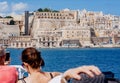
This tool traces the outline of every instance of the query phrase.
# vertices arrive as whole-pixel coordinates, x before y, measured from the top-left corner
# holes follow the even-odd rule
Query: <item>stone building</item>
[[[5,24],[9,24],[12,19],[13,21],[13,18],[0,18],[0,23]]]
[[[19,26],[17,25],[8,25],[0,23],[0,44],[6,45],[10,45],[9,36],[20,36]]]
[[[15,48],[20,48],[33,47],[34,46],[31,36],[10,36],[9,38],[10,42],[10,46],[8,47]]]
[[[24,15],[16,16],[12,16],[14,21],[15,21],[15,26],[8,26],[4,24],[1,24],[0,27],[1,31],[0,32],[0,43],[3,43],[8,44],[12,47],[23,48],[31,46],[41,48],[45,48],[64,47],[85,47],[87,46],[94,47],[94,45],[108,44],[119,44],[120,42],[120,18],[119,16],[109,15],[111,14],[106,15],[101,12],[96,12],[84,10],[80,11],[81,10],[73,10],[65,9],[60,11],[54,12],[34,12],[34,14],[27,15],[29,16],[28,29],[29,35],[24,35],[26,30],[24,24],[25,26],[25,17]],[[3,36],[3,34],[7,34],[7,37],[4,37]],[[3,22],[8,22],[10,20],[6,19],[8,20]],[[9,29],[8,29],[9,27],[14,27]],[[8,27],[7,29],[3,27]],[[4,41],[3,42],[3,37],[4,39]],[[3,20],[1,21],[2,23],[3,21]],[[8,40],[7,38],[8,36]]]
[[[77,11],[71,11],[67,9],[63,10],[59,12],[35,12],[34,15],[35,15],[34,17],[33,28],[31,30],[31,34],[36,40],[37,38],[39,43],[38,44],[39,47],[59,47],[61,46],[60,43],[62,40],[61,33],[62,33],[59,29],[64,27],[65,26],[71,25],[75,23],[76,23],[77,19],[77,15],[78,15]]]
[[[61,38],[62,46],[65,47],[63,46],[76,47],[80,47],[91,46],[92,45],[91,42],[91,35],[90,28],[81,27],[77,25],[78,26],[66,26],[63,28],[61,28],[62,37]]]
[[[44,48],[45,47],[51,47],[49,48],[54,47],[59,47],[59,41],[60,43],[59,39],[61,38],[61,32],[57,30],[55,30],[48,28],[41,28],[36,30],[39,30],[37,31],[36,32],[34,36],[36,36],[33,38],[37,39],[37,41],[36,46]]]

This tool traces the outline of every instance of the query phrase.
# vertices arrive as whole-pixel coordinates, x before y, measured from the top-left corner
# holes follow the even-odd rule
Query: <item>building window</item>
[[[43,37],[43,41],[45,41],[45,37]]]

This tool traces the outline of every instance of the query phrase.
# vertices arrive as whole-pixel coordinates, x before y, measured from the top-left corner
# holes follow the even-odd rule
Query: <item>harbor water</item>
[[[41,52],[42,56],[45,61],[45,67],[43,67],[43,70],[46,71],[56,71],[63,72],[68,69],[71,68],[84,65],[95,65],[99,67],[101,71],[112,71],[115,75],[115,77],[120,79],[120,48],[76,48],[78,49],[72,48],[65,48],[67,49],[60,48],[62,49],[58,48],[60,49],[39,49]],[[23,49],[16,49],[8,48],[10,49],[6,49],[10,51],[11,57],[11,65],[21,65],[21,53]]]

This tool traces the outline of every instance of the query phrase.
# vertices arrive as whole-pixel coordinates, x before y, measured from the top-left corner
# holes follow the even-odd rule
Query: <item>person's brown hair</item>
[[[39,68],[40,66],[44,66],[45,64],[43,59],[42,59],[40,51],[39,51],[32,47],[31,47],[24,49],[22,52],[22,58],[21,56],[22,62],[26,62],[27,63],[33,68]]]
[[[0,65],[4,65],[6,55],[5,52],[4,48],[0,47]]]

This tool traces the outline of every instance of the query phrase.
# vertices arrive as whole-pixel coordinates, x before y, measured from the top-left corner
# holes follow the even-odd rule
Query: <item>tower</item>
[[[25,11],[25,35],[29,35],[29,11]]]

